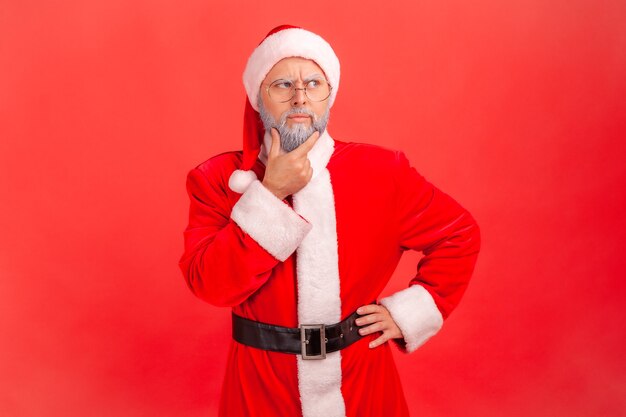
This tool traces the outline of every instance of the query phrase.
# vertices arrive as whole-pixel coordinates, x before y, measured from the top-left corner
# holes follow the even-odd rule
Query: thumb
[[[308,139],[293,151],[292,152],[297,155],[306,155],[313,147],[317,141],[319,137],[320,136],[319,131],[316,130]]]
[[[273,158],[279,155],[280,153],[281,148],[280,141],[280,136],[276,128],[271,128],[271,132],[270,130],[272,140],[271,145],[269,152],[269,157]]]

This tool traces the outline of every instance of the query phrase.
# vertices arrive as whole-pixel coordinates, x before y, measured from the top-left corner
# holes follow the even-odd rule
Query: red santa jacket
[[[189,224],[184,233],[186,249],[179,263],[188,285],[198,297],[216,306],[232,307],[234,313],[250,319],[281,326],[297,327],[301,324],[339,322],[359,307],[378,298],[405,250],[416,250],[424,253],[407,288],[381,300],[402,332],[403,338],[394,340],[396,346],[405,353],[413,352],[440,329],[444,320],[457,305],[468,284],[480,246],[479,228],[471,215],[450,197],[425,180],[411,165],[403,153],[371,145],[335,141],[325,131],[308,155],[315,173],[307,186],[282,202],[261,184],[269,139],[266,135],[260,158],[251,171],[240,171],[242,152],[229,152],[213,157],[190,171],[187,182],[190,204]],[[343,350],[331,353],[323,360],[304,360],[298,355],[260,350],[231,341],[220,404],[220,416],[288,416],[321,417],[408,416],[406,403],[388,343],[371,350],[368,346],[379,334],[372,334]]]

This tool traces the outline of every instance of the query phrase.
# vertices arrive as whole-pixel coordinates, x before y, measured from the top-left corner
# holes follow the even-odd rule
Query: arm
[[[480,246],[480,235],[478,225],[468,211],[463,208],[450,197],[429,183],[411,166],[403,153],[397,152],[397,200],[398,242],[403,250],[415,250],[423,252],[425,256],[419,261],[416,275],[410,280],[408,288],[380,300],[380,304],[386,307],[402,332],[403,339],[392,339],[404,353],[411,353],[438,332],[444,321],[459,302],[467,286],[475,265]]]
[[[216,306],[231,306],[240,304],[262,286],[270,277],[273,268],[290,256],[310,229],[310,224],[289,207],[286,203],[276,197],[256,179],[249,185],[235,205],[231,209],[224,181],[220,181],[219,168],[209,165],[206,176],[199,168],[192,169],[187,176],[187,189],[190,199],[189,223],[184,233],[185,251],[179,263],[188,286],[196,296]]]

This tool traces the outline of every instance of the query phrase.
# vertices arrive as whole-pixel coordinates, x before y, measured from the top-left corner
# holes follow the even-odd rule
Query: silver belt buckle
[[[302,359],[306,360],[317,359],[326,359],[326,345],[325,328],[325,324],[304,324],[300,325],[301,335],[301,351]],[[309,343],[309,340],[306,340],[306,329],[318,329],[320,332],[320,355],[307,355],[306,348]]]

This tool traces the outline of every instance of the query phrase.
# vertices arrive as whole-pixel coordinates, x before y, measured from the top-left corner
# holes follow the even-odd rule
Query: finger
[[[271,128],[271,132],[270,130],[272,140],[271,145],[269,152],[269,157],[275,157],[279,155],[280,153],[281,148],[280,143],[280,136],[278,130],[274,128]]]
[[[355,323],[359,326],[360,326],[372,323],[377,322],[383,321],[384,319],[383,315],[378,313],[373,313],[366,315],[356,319]]]
[[[294,155],[299,156],[306,154],[310,151],[315,144],[319,137],[319,132],[315,131],[308,139],[294,150],[292,152]]]
[[[359,334],[364,335],[374,333],[379,331],[383,331],[383,326],[379,321],[375,323],[367,326],[360,329],[359,330]]]
[[[368,304],[370,305],[365,305],[358,308],[357,310],[357,314],[362,315],[364,315],[377,312],[381,312],[382,309],[380,305],[376,304]]]
[[[382,335],[373,341],[369,343],[369,347],[372,348],[374,348],[379,346],[387,342],[390,339],[384,334]]]

